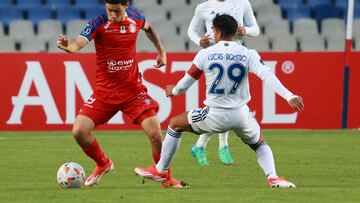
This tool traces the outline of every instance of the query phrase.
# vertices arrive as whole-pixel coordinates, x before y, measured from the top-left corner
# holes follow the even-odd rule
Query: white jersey
[[[214,33],[212,29],[213,24],[213,20],[217,14],[227,14],[235,18],[239,25],[245,27],[247,35],[252,36],[257,36],[259,33],[259,28],[252,10],[249,0],[226,0],[222,1],[214,0],[209,0],[200,4],[196,7],[194,15],[188,29],[188,35],[191,40],[195,43],[199,45],[199,42],[203,34],[204,26],[205,25],[207,34],[210,34],[211,38],[211,44],[214,44]],[[236,40],[241,43],[241,37]]]
[[[238,108],[248,103],[251,98],[249,90],[249,86],[248,73],[251,72],[255,74],[287,101],[293,94],[283,86],[279,80],[270,72],[268,67],[263,63],[258,53],[252,49],[248,49],[234,41],[221,41],[216,44],[200,51],[195,57],[192,63],[205,74],[206,82],[206,99],[203,104],[211,107],[222,108]]]

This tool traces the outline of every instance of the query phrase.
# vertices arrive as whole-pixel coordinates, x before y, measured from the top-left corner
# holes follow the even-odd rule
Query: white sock
[[[225,133],[221,133],[217,134],[219,135],[219,149],[224,148],[222,147],[228,146],[228,134],[230,133],[226,132]]]
[[[208,142],[211,138],[212,137],[212,133],[205,133],[200,135],[198,141],[197,139],[196,146],[199,147],[203,147],[205,148]]]
[[[258,160],[258,163],[263,170],[267,178],[274,178],[278,177],[276,173],[275,164],[273,154],[271,149],[267,143],[265,142],[261,144],[260,145],[257,149],[256,152]]]
[[[159,161],[156,166],[157,170],[161,173],[165,173],[168,169],[171,161],[178,150],[178,149],[180,145],[182,132],[177,132],[168,127],[168,129],[165,138],[162,143],[161,156],[160,160]]]

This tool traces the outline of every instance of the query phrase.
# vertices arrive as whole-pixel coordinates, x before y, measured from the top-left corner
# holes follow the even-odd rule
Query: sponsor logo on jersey
[[[135,59],[132,59],[128,60],[124,60],[120,61],[112,60],[107,61],[108,67],[107,65],[108,70],[107,71],[111,73],[119,71],[124,71],[128,70],[133,66],[134,60]]]
[[[209,14],[214,15],[215,15],[215,12],[213,11]]]

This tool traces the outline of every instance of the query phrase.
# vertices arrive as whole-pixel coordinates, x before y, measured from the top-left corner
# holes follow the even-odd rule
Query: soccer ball
[[[60,166],[57,173],[57,180],[59,184],[62,188],[80,188],[83,183],[84,183],[86,175],[84,170],[80,164],[73,162],[67,162]]]

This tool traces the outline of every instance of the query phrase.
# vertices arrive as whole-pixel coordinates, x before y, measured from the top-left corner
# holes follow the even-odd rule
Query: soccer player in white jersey
[[[258,163],[263,170],[267,178],[269,187],[279,187],[292,188],[296,186],[282,177],[277,176],[273,154],[263,135],[261,134],[259,125],[247,106],[250,99],[248,73],[251,72],[258,76],[262,81],[283,98],[287,101],[291,108],[297,111],[302,111],[305,106],[300,96],[295,95],[285,88],[275,75],[271,73],[268,67],[264,65],[259,55],[255,50],[249,49],[235,42],[235,35],[237,27],[236,19],[226,14],[216,15],[213,21],[214,37],[216,44],[208,48],[202,50],[195,56],[192,66],[181,80],[175,85],[166,86],[166,96],[174,96],[183,93],[204,73],[206,81],[206,99],[204,103],[207,107],[190,110],[171,119],[168,128],[166,136],[163,142],[161,153],[161,158],[158,163],[147,168],[135,168],[135,172],[140,176],[158,181],[162,181],[166,180],[166,176],[169,165],[172,159],[179,147],[183,130],[199,134],[203,133],[224,132],[232,129],[238,137],[252,148],[256,152]]]
[[[228,14],[234,17],[238,23],[237,32],[235,37],[237,42],[241,44],[242,37],[246,35],[253,37],[259,35],[259,27],[257,23],[251,6],[249,0],[209,0],[198,5],[195,12],[188,29],[188,36],[194,43],[204,48],[214,44],[214,33],[211,28],[213,19],[217,14]],[[199,164],[203,166],[208,164],[206,157],[206,144],[211,139],[212,133],[207,133],[199,136],[199,138],[196,143],[192,146],[191,153],[197,160]],[[223,133],[219,133],[219,158],[222,163],[226,165],[233,164],[233,160],[228,145],[228,132]],[[202,33],[206,27],[206,34]]]

